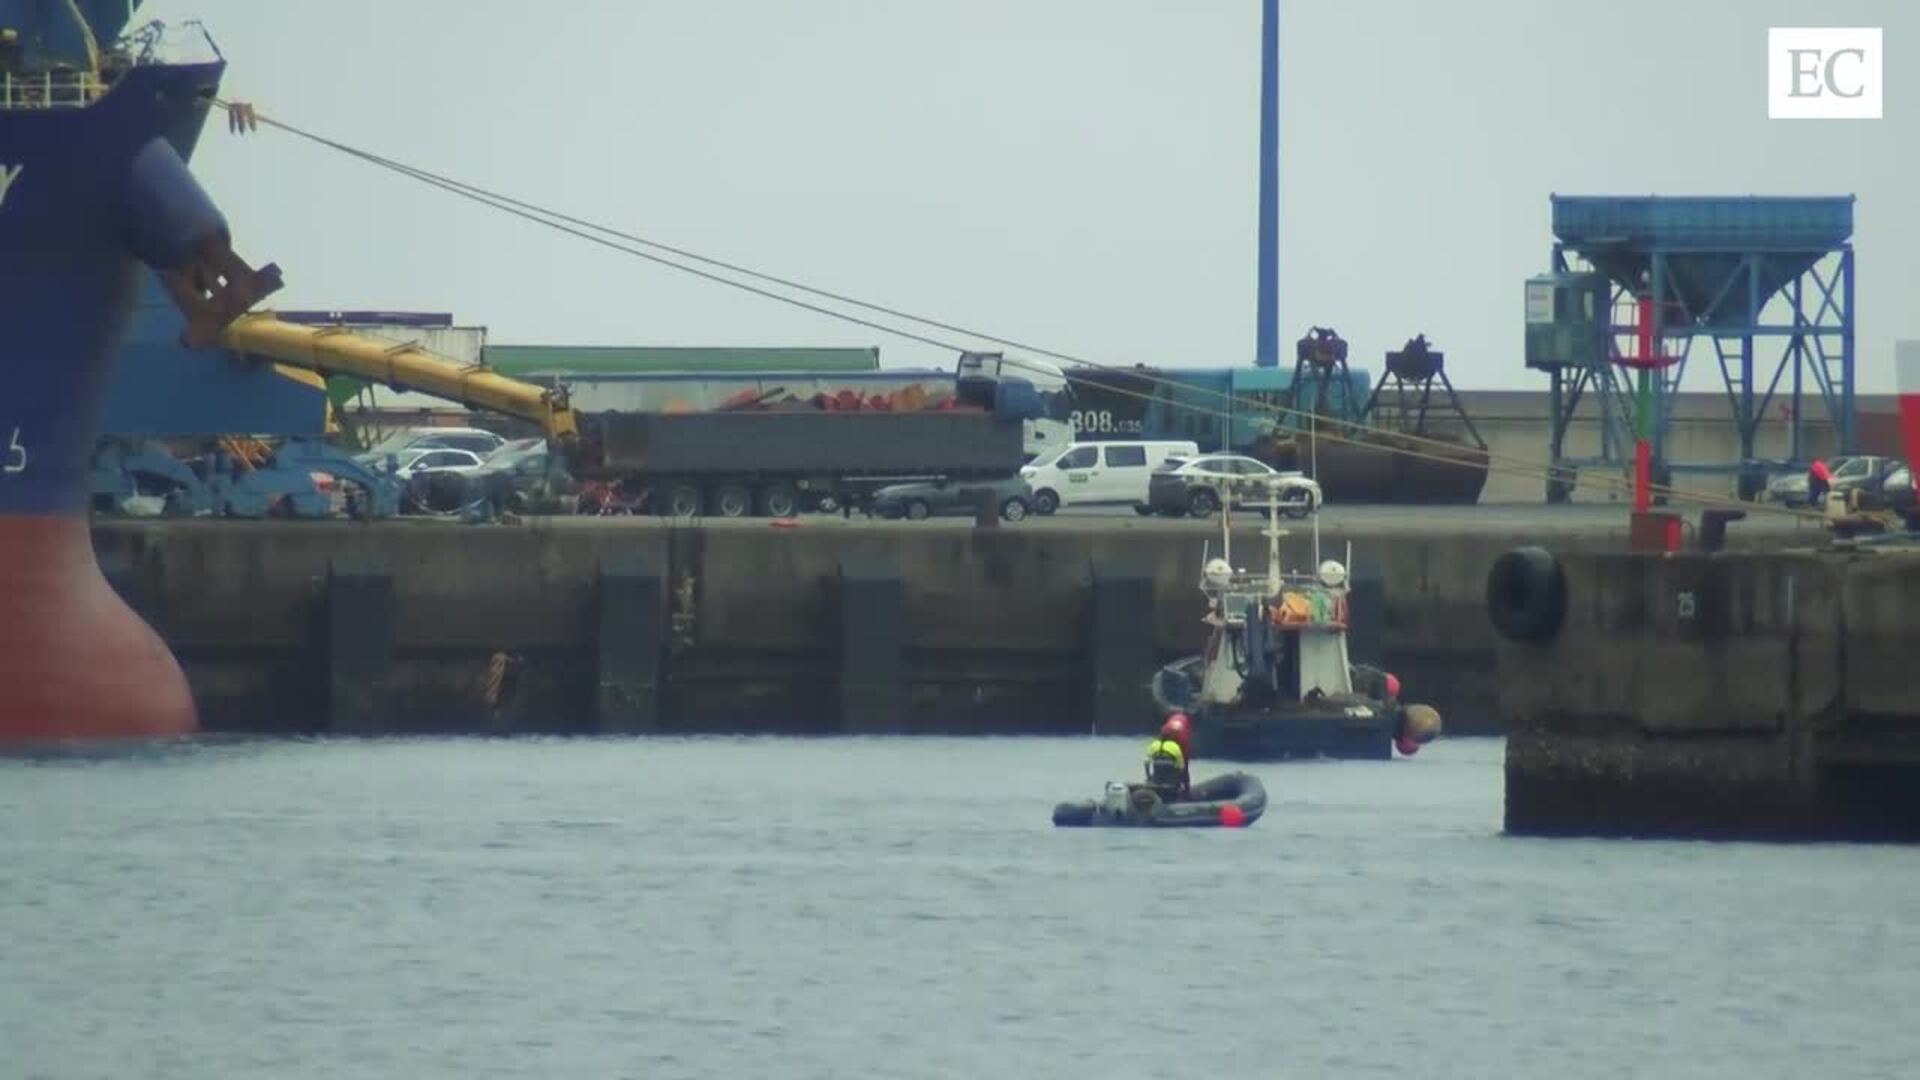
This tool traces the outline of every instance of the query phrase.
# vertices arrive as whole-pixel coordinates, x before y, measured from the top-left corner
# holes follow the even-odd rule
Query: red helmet
[[[1171,739],[1184,745],[1189,733],[1189,725],[1188,718],[1182,713],[1176,712],[1167,718],[1160,728],[1159,733],[1162,738]]]

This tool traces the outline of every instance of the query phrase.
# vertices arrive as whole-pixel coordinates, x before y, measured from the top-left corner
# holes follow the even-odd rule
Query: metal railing
[[[92,72],[65,71],[56,73],[49,71],[29,74],[0,73],[0,109],[10,110],[82,108],[92,104],[107,92],[108,85]]]

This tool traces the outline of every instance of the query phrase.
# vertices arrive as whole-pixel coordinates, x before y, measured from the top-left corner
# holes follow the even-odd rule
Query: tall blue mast
[[[1279,361],[1277,254],[1278,224],[1277,215],[1278,43],[1279,0],[1263,0],[1262,34],[1258,236],[1258,276],[1256,366],[1275,367]]]

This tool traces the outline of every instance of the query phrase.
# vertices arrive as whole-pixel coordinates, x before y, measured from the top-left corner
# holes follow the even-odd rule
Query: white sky
[[[231,63],[222,92],[281,120],[432,170],[695,251],[1106,363],[1247,364],[1253,352],[1259,0],[331,0],[149,0],[141,18],[203,21]],[[1920,198],[1913,183],[1920,5],[1893,0],[1282,0],[1281,333],[1285,355],[1312,324],[1338,328],[1368,370],[1415,332],[1428,334],[1460,387],[1545,388],[1521,363],[1522,284],[1550,255],[1548,194],[1856,194],[1861,391],[1891,391],[1892,339],[1920,336]],[[194,160],[251,262],[278,261],[288,280],[276,306],[448,311],[500,343],[787,345],[879,345],[888,366],[948,365],[951,354],[724,288],[496,213],[276,132],[232,136],[215,123]],[[1884,26],[1885,120],[1850,122],[1768,121],[1764,90],[1768,25]],[[1686,388],[1714,389],[1718,376],[1704,353]]]

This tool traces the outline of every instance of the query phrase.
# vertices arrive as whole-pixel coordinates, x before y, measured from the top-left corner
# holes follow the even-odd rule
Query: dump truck
[[[772,410],[742,410],[695,413],[584,413],[580,442],[567,467],[604,506],[674,516],[785,517],[804,511],[843,511],[865,506],[875,491],[890,484],[941,479],[953,481],[998,480],[1016,476],[1023,462],[1023,419],[993,408],[959,407],[912,412]]]

